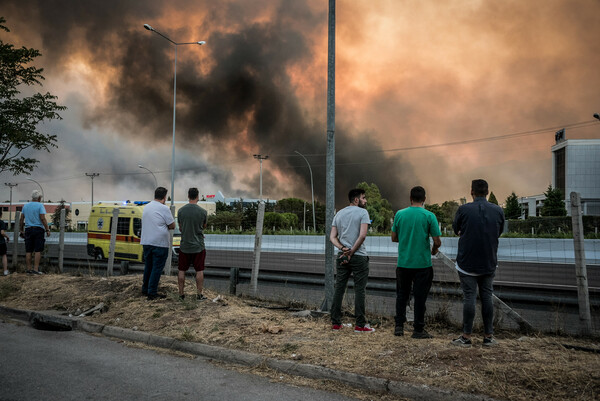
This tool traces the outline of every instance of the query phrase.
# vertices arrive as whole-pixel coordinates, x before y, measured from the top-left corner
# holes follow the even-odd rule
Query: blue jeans
[[[459,272],[460,281],[464,296],[463,307],[463,333],[467,334],[471,334],[476,310],[476,304],[477,290],[479,287],[479,294],[481,301],[482,316],[484,327],[484,335],[493,335],[493,280],[496,273],[478,276],[470,276]]]
[[[150,245],[143,245],[143,252],[145,261],[145,265],[143,278],[142,293],[149,295],[157,295],[159,281],[165,265],[168,256],[169,248]]]

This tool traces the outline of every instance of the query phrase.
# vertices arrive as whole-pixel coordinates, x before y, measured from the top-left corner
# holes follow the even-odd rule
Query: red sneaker
[[[332,326],[332,330],[337,331],[342,329],[343,327],[343,325],[341,324],[333,324]]]
[[[355,325],[354,331],[357,332],[361,333],[366,332],[375,332],[375,329],[370,327],[368,324],[362,327],[356,326]]]

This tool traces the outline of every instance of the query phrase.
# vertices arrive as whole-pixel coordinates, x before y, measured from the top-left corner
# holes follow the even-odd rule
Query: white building
[[[552,161],[552,186],[561,190],[565,197],[565,203],[568,214],[570,215],[570,192],[579,192],[581,196],[583,215],[600,215],[600,139],[576,140],[565,140],[563,136],[557,135],[556,143],[551,149],[553,154]]]

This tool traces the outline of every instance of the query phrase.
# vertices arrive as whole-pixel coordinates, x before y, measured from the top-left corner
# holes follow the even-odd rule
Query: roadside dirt
[[[376,377],[491,396],[499,399],[522,400],[596,400],[600,395],[600,342],[596,339],[544,336],[525,336],[510,332],[497,333],[499,345],[493,348],[482,348],[481,338],[475,338],[473,348],[465,349],[450,345],[450,340],[458,334],[455,328],[433,322],[427,329],[436,337],[429,340],[410,339],[410,326],[405,326],[406,336],[397,338],[393,334],[393,321],[382,318],[374,319],[377,332],[368,334],[355,334],[351,326],[332,333],[328,317],[296,317],[282,305],[245,298],[233,297],[207,290],[204,294],[210,299],[200,302],[195,301],[195,289],[190,280],[186,284],[187,297],[183,302],[177,298],[176,277],[161,277],[160,291],[168,294],[168,299],[149,301],[141,295],[141,276],[112,277],[56,275],[33,276],[17,273],[0,279],[0,304],[10,307],[35,310],[57,310],[76,315],[103,302],[107,309],[86,318],[91,321],[154,333],[179,339],[242,350],[276,358],[293,360]],[[277,380],[338,390],[340,385],[291,377],[263,369],[261,373]],[[351,395],[364,399],[395,399],[388,395],[383,398],[359,391],[345,389]],[[344,323],[353,323],[353,318],[347,317]],[[567,349],[564,345],[580,347],[580,349]]]

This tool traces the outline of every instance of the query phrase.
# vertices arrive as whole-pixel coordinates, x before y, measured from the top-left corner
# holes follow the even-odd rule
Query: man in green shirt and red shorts
[[[202,294],[203,289],[205,262],[206,254],[203,229],[207,226],[207,211],[198,205],[199,199],[199,192],[197,188],[189,188],[188,193],[189,203],[180,208],[177,215],[181,236],[178,264],[178,278],[179,296],[182,301],[185,297],[184,291],[185,277],[185,273],[189,269],[190,265],[194,267],[197,291],[196,298],[199,302],[208,298]]]
[[[398,242],[398,256],[396,273],[397,287],[395,326],[394,334],[401,337],[404,333],[403,325],[406,321],[406,309],[412,288],[414,295],[414,321],[412,338],[422,339],[433,337],[424,329],[425,323],[424,319],[427,299],[433,279],[433,272],[431,255],[436,255],[441,244],[440,238],[441,234],[437,220],[434,214],[424,209],[425,195],[425,188],[416,185],[410,192],[410,207],[398,211],[395,216],[391,236],[393,242]],[[433,248],[430,244],[430,237],[433,237]]]

